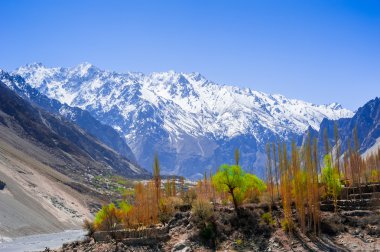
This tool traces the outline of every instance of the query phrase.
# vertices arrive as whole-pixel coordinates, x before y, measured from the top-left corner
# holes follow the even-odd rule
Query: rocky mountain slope
[[[147,172],[134,164],[127,159],[85,132],[84,130],[60,117],[58,117],[34,106],[16,94],[0,80],[0,111],[2,112],[0,118],[0,125],[9,129],[31,142],[44,148],[62,161],[52,165],[56,169],[67,175],[77,179],[101,174],[116,173],[126,176],[133,177],[146,176]],[[29,150],[23,150],[27,153]]]
[[[319,149],[322,154],[324,151],[323,137],[325,130],[327,132],[329,143],[332,147],[336,145],[334,138],[334,124],[338,125],[337,126],[340,140],[339,144],[341,148],[341,155],[348,149],[348,143],[350,140],[352,148],[354,147],[354,130],[356,126],[357,128],[359,153],[365,155],[372,151],[376,151],[379,146],[380,134],[380,97],[371,100],[357,110],[352,118],[344,118],[337,120],[324,119],[321,123],[319,131],[312,130],[312,134],[318,138]]]
[[[354,114],[338,104],[318,105],[287,98],[281,95],[270,95],[244,88],[216,84],[197,73],[176,73],[171,71],[146,75],[139,73],[129,73],[123,74],[102,70],[88,63],[84,63],[72,68],[49,68],[39,64],[27,65],[16,70],[14,74],[19,74],[33,87],[50,98],[56,99],[60,102],[86,110],[103,123],[111,126],[122,134],[133,151],[139,164],[146,168],[151,168],[154,151],[159,154],[163,172],[195,177],[201,175],[206,170],[214,170],[222,163],[233,161],[233,149],[240,148],[242,165],[248,170],[255,168],[255,172],[262,176],[265,159],[264,154],[265,142],[277,139],[299,138],[309,126],[318,130],[321,122],[324,118],[335,119],[350,117]]]
[[[89,134],[93,136],[131,161],[136,163],[136,160],[132,151],[126,143],[124,138],[115,130],[111,127],[103,124],[91,116],[89,112],[75,107],[71,107],[66,104],[61,103],[55,99],[51,99],[44,95],[34,88],[27,84],[21,76],[15,75],[11,75],[4,71],[0,70],[0,81],[1,81],[23,98],[36,105],[54,114],[59,115],[74,123],[83,129]]]

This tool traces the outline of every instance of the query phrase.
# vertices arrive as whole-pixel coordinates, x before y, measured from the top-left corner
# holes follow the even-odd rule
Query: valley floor
[[[8,239],[2,242],[0,237],[0,252],[9,252],[30,251],[42,251],[46,248],[56,248],[61,247],[63,243],[70,242],[83,239],[84,234],[84,230],[67,230],[63,232],[47,234],[26,236],[13,239]]]

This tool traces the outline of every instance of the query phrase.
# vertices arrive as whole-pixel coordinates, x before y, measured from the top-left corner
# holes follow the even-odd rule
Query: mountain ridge
[[[0,110],[2,111],[1,120],[1,124],[5,127],[12,129],[20,136],[31,141],[47,150],[59,159],[65,161],[55,163],[53,167],[64,174],[77,179],[81,178],[85,180],[97,174],[118,173],[126,176],[137,177],[139,176],[144,177],[148,176],[147,172],[129,161],[111,148],[102,143],[94,137],[88,134],[80,127],[68,121],[63,120],[57,115],[52,114],[38,107],[33,105],[10,89],[1,79],[0,81]],[[88,174],[90,170],[92,174]]]
[[[317,130],[323,118],[336,119],[353,116],[352,112],[334,103],[327,105],[317,105],[279,95],[270,95],[247,88],[216,84],[198,73],[190,73],[162,72],[145,75],[141,73],[129,73],[121,74],[109,71],[104,71],[88,63],[71,68],[48,68],[40,64],[21,67],[14,72],[25,78],[26,82],[50,98],[56,99],[63,103],[89,111],[95,118],[119,131],[132,149],[138,162],[145,168],[151,168],[154,153],[158,151],[164,173],[191,176],[203,174],[204,170],[215,170],[218,165],[233,159],[232,154],[234,148],[241,148],[243,164],[248,170],[258,166],[259,174],[263,175],[265,143],[277,139],[299,138],[310,125]]]
[[[30,102],[53,114],[59,115],[72,122],[73,122],[90,134],[102,142],[130,160],[132,162],[137,162],[130,148],[114,129],[107,125],[102,124],[91,116],[89,112],[80,109],[76,107],[71,107],[66,104],[62,104],[57,100],[48,98],[48,97],[42,94],[37,90],[26,83],[22,77],[18,75],[11,75],[0,69],[0,80],[19,95]]]
[[[318,148],[322,154],[325,148],[323,144],[324,132],[326,131],[328,140],[332,148],[336,145],[334,138],[334,125],[336,125],[338,132],[341,155],[348,150],[348,142],[350,142],[352,149],[354,145],[354,129],[357,128],[358,144],[358,150],[362,155],[369,149],[376,144],[377,141],[380,140],[380,97],[376,97],[366,103],[358,109],[352,118],[344,118],[337,120],[324,119],[321,123],[320,130],[313,133],[318,139],[319,146]],[[332,156],[336,156],[334,152]]]

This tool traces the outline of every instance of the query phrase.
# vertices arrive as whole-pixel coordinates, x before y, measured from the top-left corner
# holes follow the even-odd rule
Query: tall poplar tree
[[[313,145],[313,180],[315,195],[313,204],[314,208],[314,232],[315,234],[319,233],[320,229],[320,224],[319,220],[320,214],[320,207],[319,198],[320,200],[319,193],[319,189],[318,174],[320,173],[318,161],[318,157],[317,140],[318,139],[314,138]]]
[[[276,146],[275,142],[272,143],[273,155],[273,163],[275,171],[275,180],[277,191],[277,198],[281,197],[279,195],[279,176],[278,167],[276,159]]]
[[[334,126],[334,133],[335,147],[335,151],[336,169],[338,173],[340,179],[341,176],[340,169],[340,151],[341,147],[339,141],[339,136],[337,124],[335,121]]]
[[[156,196],[157,206],[159,206],[160,192],[161,188],[161,184],[160,169],[159,161],[157,153],[156,153],[154,157],[153,174],[154,184],[155,182]]]
[[[274,188],[272,172],[272,165],[271,156],[270,143],[268,143],[266,144],[267,160],[267,173],[268,179],[267,183],[269,184],[270,188],[271,197],[272,205],[274,204],[274,194],[273,190]]]

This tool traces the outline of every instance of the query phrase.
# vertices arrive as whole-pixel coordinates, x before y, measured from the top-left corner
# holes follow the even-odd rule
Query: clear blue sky
[[[130,1],[78,1],[66,1],[1,0],[0,5],[0,68],[11,70],[26,63],[41,62],[48,66],[73,66],[81,62],[88,61],[102,68],[124,72],[129,71],[149,72],[172,70],[186,72],[199,72],[216,82],[251,88],[269,93],[280,93],[292,98],[297,98],[320,104],[336,101],[351,109],[356,109],[370,99],[380,95],[380,1],[361,1],[309,0],[289,1],[285,0],[239,1],[206,0],[192,1],[146,1],[142,0]]]

